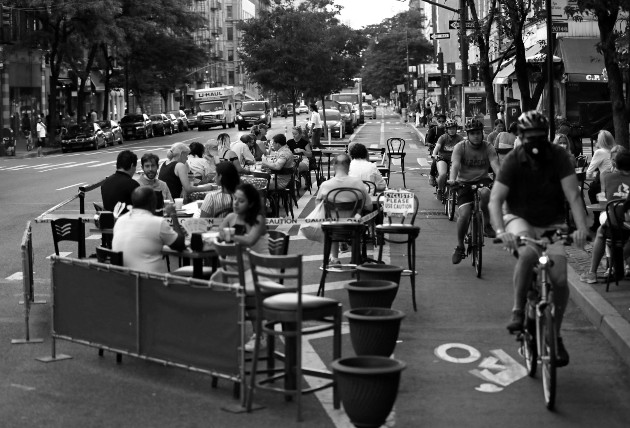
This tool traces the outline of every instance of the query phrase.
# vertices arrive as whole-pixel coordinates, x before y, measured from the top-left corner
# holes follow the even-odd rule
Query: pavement
[[[37,157],[37,147],[30,151],[26,150],[26,140],[20,135],[16,136],[15,156],[10,156],[6,158],[10,158],[21,159]],[[54,154],[61,153],[61,147],[44,147],[42,151],[44,156]]]
[[[604,276],[605,268],[605,259],[598,269],[598,284],[588,284],[580,281],[579,275],[589,270],[591,262],[592,247],[589,243],[583,250],[570,246],[566,248],[568,260],[568,276],[572,299],[584,312],[593,325],[603,334],[624,361],[630,366],[630,277],[620,280],[618,286],[612,283],[607,293]],[[592,155],[591,141],[587,138],[583,138],[583,149],[585,155]],[[423,127],[417,128],[409,122],[407,125],[416,131],[420,139],[424,138],[428,129]],[[592,224],[592,213],[589,213],[588,224]]]

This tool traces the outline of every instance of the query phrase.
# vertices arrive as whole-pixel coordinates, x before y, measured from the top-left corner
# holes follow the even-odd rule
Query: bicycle
[[[482,187],[490,189],[492,185],[486,185],[482,183],[478,183],[470,185],[463,183],[456,182],[450,186],[449,193],[456,193],[456,188],[469,186],[474,193],[473,209],[469,221],[468,228],[468,232],[465,238],[466,252],[467,256],[472,254],[472,266],[475,267],[477,278],[481,278],[483,256],[484,234],[484,217],[483,212],[480,207],[480,198],[479,191]],[[454,211],[456,196],[453,194],[452,210]]]
[[[557,378],[556,374],[557,364],[557,332],[555,319],[554,284],[550,281],[549,270],[554,265],[547,252],[548,245],[554,242],[553,237],[564,240],[565,245],[570,245],[571,241],[570,235],[554,228],[543,233],[540,239],[533,239],[526,236],[517,237],[517,242],[520,247],[529,244],[535,245],[542,252],[534,269],[534,276],[529,290],[525,312],[526,316],[522,330],[518,333],[517,340],[521,343],[519,352],[525,360],[527,370],[530,377],[535,377],[538,363],[541,363],[542,369],[543,393],[547,409],[553,410],[555,403]],[[502,243],[501,238],[494,238],[493,243]],[[516,251],[514,256],[519,257]]]
[[[26,147],[27,151],[29,151],[33,150],[34,146],[33,145],[32,134],[29,130],[25,130],[24,133],[24,135],[26,139]]]

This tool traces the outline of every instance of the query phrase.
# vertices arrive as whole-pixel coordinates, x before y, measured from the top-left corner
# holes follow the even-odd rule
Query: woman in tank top
[[[189,147],[182,143],[175,143],[167,152],[167,159],[161,167],[158,178],[166,183],[173,198],[186,197],[189,193],[198,192],[213,190],[214,185],[210,184],[194,186],[188,178],[189,170],[187,163],[187,159],[190,152]]]

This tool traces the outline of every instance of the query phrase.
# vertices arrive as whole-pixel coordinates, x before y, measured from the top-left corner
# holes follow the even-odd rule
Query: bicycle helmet
[[[456,121],[452,119],[447,119],[445,123],[445,128],[457,127],[458,125]]]
[[[484,127],[483,123],[480,120],[476,119],[471,119],[466,123],[465,130],[466,132],[479,131],[483,131]]]
[[[547,132],[549,128],[549,123],[547,118],[543,114],[538,111],[534,110],[530,110],[521,114],[517,121],[518,131],[521,132],[529,130],[542,130]]]

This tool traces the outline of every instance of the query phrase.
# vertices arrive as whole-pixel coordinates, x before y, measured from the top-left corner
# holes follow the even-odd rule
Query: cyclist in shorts
[[[470,186],[476,184],[490,185],[492,181],[488,173],[490,166],[496,177],[499,170],[499,160],[493,146],[483,139],[483,123],[475,118],[466,123],[467,139],[457,144],[453,150],[449,184],[457,182],[467,185],[459,188],[457,196],[458,207],[457,234],[458,243],[452,257],[452,264],[458,264],[466,255],[464,242],[473,208],[474,198],[474,192]],[[489,237],[496,236],[489,223],[488,203],[490,194],[489,188],[485,187],[479,190],[481,203],[480,205],[484,215],[484,234]]]
[[[452,119],[447,119],[445,125],[446,133],[439,137],[432,154],[434,159],[433,162],[437,174],[437,199],[441,200],[446,182],[448,178],[448,169],[450,165],[453,151],[456,145],[463,140],[462,136],[457,134],[458,123]],[[431,170],[434,169],[433,164]]]
[[[446,132],[444,127],[446,120],[446,116],[441,113],[434,116],[437,120],[437,126],[431,126],[430,124],[430,128],[427,133],[426,140],[430,154],[433,152],[435,144],[436,144],[440,136],[441,136]]]
[[[508,252],[517,251],[519,256],[514,269],[514,303],[511,319],[506,328],[511,332],[521,331],[524,321],[524,311],[528,288],[533,278],[533,269],[539,257],[538,248],[529,245],[517,247],[516,236],[526,236],[536,239],[546,230],[553,229],[564,222],[566,197],[572,211],[578,229],[572,235],[579,248],[583,247],[588,233],[588,229],[573,164],[566,150],[550,143],[548,136],[548,119],[537,111],[527,111],[518,118],[518,133],[523,144],[513,150],[504,158],[501,169],[491,193],[490,210],[492,221],[498,235]],[[560,327],[569,297],[567,282],[566,259],[563,246],[559,243],[548,248],[553,263],[549,277],[553,281],[558,335],[558,367],[566,366],[570,360],[560,335]]]

